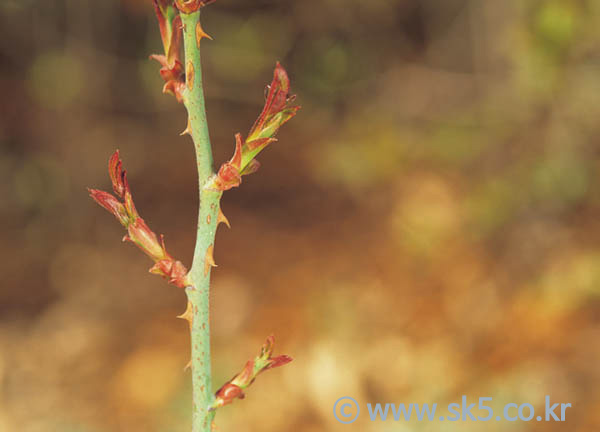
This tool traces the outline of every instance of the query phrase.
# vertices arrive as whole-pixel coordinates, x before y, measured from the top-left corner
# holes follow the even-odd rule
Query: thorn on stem
[[[214,39],[204,31],[201,25],[200,21],[198,21],[196,25],[196,37],[197,47],[200,48],[201,39],[206,38],[210,40]]]
[[[217,227],[220,223],[224,223],[228,228],[232,228],[231,227],[230,223],[227,218],[224,214],[220,208],[219,210],[217,223]]]
[[[192,132],[190,121],[189,117],[188,116],[187,124],[185,130],[180,133],[180,136],[182,136],[187,134],[191,136]]]
[[[188,301],[186,309],[184,313],[178,316],[177,317],[177,318],[187,320],[191,329],[193,322],[193,309],[192,302]]]
[[[207,250],[206,252],[205,259],[204,276],[207,276],[209,272],[211,267],[217,267],[217,265],[214,260],[213,253],[214,249],[214,245],[210,245]]]

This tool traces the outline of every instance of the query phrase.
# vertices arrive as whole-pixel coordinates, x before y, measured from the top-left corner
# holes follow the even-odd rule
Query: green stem
[[[184,93],[184,104],[188,112],[189,122],[189,130],[193,139],[196,153],[199,182],[199,213],[196,243],[190,277],[192,285],[185,290],[191,307],[192,319],[190,327],[192,356],[191,363],[193,390],[193,432],[210,432],[214,415],[208,408],[214,399],[211,378],[209,311],[210,265],[206,258],[212,254],[218,221],[221,192],[203,189],[204,184],[214,174],[212,164],[212,152],[207,124],[202,81],[200,47],[196,37],[196,29],[199,24],[200,12],[189,14],[180,13],[183,25],[186,77],[186,89]]]

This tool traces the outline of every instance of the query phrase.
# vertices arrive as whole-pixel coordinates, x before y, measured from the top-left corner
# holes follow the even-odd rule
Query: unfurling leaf
[[[241,134],[236,134],[236,146],[234,155],[230,161],[223,164],[216,175],[208,183],[205,187],[209,189],[214,189],[224,191],[240,185],[242,176],[256,172],[260,165],[255,158],[263,149],[276,140],[275,136],[281,126],[295,116],[300,107],[291,104],[295,99],[295,95],[289,95],[290,87],[289,79],[286,71],[278,62],[275,67],[273,79],[267,90],[265,105],[260,115],[254,124],[245,140],[242,140]]]
[[[272,357],[272,353],[274,346],[274,336],[270,335],[262,346],[260,354],[253,360],[249,360],[245,365],[241,372],[239,373],[226,383],[216,392],[214,401],[209,410],[214,410],[218,408],[231,403],[237,398],[244,398],[244,390],[251,385],[259,374],[266,370],[285,365],[293,360],[287,355]]]
[[[173,259],[166,250],[163,236],[160,240],[139,215],[134,205],[125,170],[123,170],[118,150],[109,159],[109,174],[115,195],[95,189],[89,189],[90,196],[100,205],[114,215],[127,230],[127,234],[123,241],[130,241],[134,243],[156,263],[150,270],[151,273],[160,275],[168,279],[169,283],[184,288],[189,285],[187,277],[188,272],[185,266],[179,261]]]
[[[273,137],[281,126],[295,115],[300,108],[299,106],[290,106],[289,104],[295,100],[295,95],[289,95],[290,87],[289,79],[286,71],[278,62],[276,65],[272,82],[267,88],[268,92],[263,110],[250,131],[246,142],[250,142],[256,139]]]

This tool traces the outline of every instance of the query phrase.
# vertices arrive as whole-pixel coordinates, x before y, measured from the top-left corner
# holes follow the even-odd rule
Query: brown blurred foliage
[[[593,0],[358,0],[250,1],[219,0],[204,12],[203,28],[216,40],[204,44],[205,85],[212,139],[218,164],[232,155],[234,132],[248,130],[261,107],[263,91],[277,59],[287,67],[303,110],[261,158],[262,169],[224,197],[223,208],[233,226],[218,232],[212,310],[215,388],[230,378],[274,331],[279,351],[293,355],[295,362],[264,377],[249,390],[247,398],[221,410],[216,418],[221,431],[425,431],[600,431],[600,196],[598,185],[600,119],[600,2]],[[185,126],[185,110],[160,92],[161,80],[148,54],[160,51],[160,39],[149,0],[3,0],[0,4],[0,265],[0,432],[184,431],[190,429],[190,387],[187,373],[188,339],[186,323],[174,317],[185,309],[184,293],[147,273],[150,262],[132,246],[120,244],[121,227],[87,197],[85,186],[107,188],[106,161],[115,148],[121,149],[139,209],[154,230],[165,233],[171,253],[190,265],[197,204],[193,150],[189,138],[177,136]],[[565,423],[369,422],[365,414],[352,427],[336,423],[331,410],[335,399],[350,395],[362,402],[457,402],[461,395],[493,397],[495,410],[507,402],[528,403],[543,409],[544,395],[572,404]]]

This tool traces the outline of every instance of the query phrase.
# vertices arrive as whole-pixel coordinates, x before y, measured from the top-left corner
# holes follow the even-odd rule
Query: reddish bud
[[[127,228],[128,234],[124,237],[124,241],[130,241],[134,243],[156,263],[150,270],[151,273],[158,274],[168,279],[170,283],[183,288],[189,285],[187,278],[188,271],[182,263],[173,259],[166,251],[163,236],[160,241],[156,235],[139,215],[135,207],[125,172],[117,149],[111,157],[108,164],[109,174],[116,197],[110,193],[94,189],[89,189],[90,195],[96,202],[115,216],[123,226]]]
[[[172,80],[168,80],[165,84],[162,91],[166,94],[171,94],[175,96],[177,101],[180,103],[183,101],[183,93],[185,89],[185,83],[182,81]]]
[[[238,386],[230,383],[226,383],[215,394],[216,398],[215,402],[211,406],[209,410],[213,410],[221,407],[231,403],[237,398],[244,399],[244,394],[242,389]]]
[[[169,259],[160,260],[150,269],[150,273],[156,274],[167,278],[170,283],[180,288],[184,288],[190,285],[187,276],[188,271],[184,265],[180,261],[176,261],[169,257]]]
[[[276,141],[275,135],[281,126],[291,119],[301,107],[289,105],[296,97],[289,95],[290,85],[288,75],[283,67],[277,63],[271,84],[267,88],[266,102],[262,112],[250,131],[248,137],[242,142],[241,134],[236,134],[236,147],[233,158],[221,166],[216,176],[207,184],[206,188],[224,191],[241,185],[241,176],[251,174],[257,171],[260,166],[255,157],[271,143]]]
[[[242,146],[242,141],[241,136],[238,132],[235,137],[236,143],[234,154],[229,162],[224,163],[220,168],[215,179],[215,183],[216,189],[223,191],[239,186],[241,182],[241,176]]]
[[[183,99],[183,92],[185,89],[185,76],[182,63],[177,58],[170,65],[165,55],[151,55],[150,58],[159,62],[162,66],[159,72],[165,83],[163,87],[163,93],[173,94],[180,103]]]
[[[185,86],[185,76],[181,59],[182,22],[173,0],[154,0],[155,11],[159,24],[160,31],[164,49],[164,55],[153,55],[149,57],[157,61],[161,64],[160,74],[165,82],[163,89],[163,93],[172,93],[180,103],[183,97],[182,93]]]
[[[133,202],[129,186],[127,179],[126,172],[122,167],[122,163],[119,157],[119,150],[116,150],[109,160],[108,169],[114,191],[118,198],[124,200],[125,209],[130,220],[133,220],[138,217],[137,211]]]
[[[169,64],[167,57],[163,55],[151,55],[150,58],[160,63],[162,67],[159,72],[161,76],[165,82],[183,80],[184,73],[182,64],[180,60],[174,60],[172,64]]]
[[[287,73],[278,61],[277,62],[271,84],[267,88],[267,94],[264,108],[248,135],[248,141],[252,141],[259,138],[269,138],[275,135],[280,127],[286,122],[293,117],[301,107],[288,105],[295,99],[295,95],[289,95],[290,87],[290,82]]]
[[[212,410],[231,403],[237,398],[244,398],[243,391],[253,383],[258,375],[263,371],[284,365],[292,361],[291,357],[284,355],[275,357],[271,357],[274,346],[274,336],[270,335],[262,346],[260,354],[253,360],[248,361],[245,365],[242,371],[235,376],[217,391],[215,400],[209,409]]]

